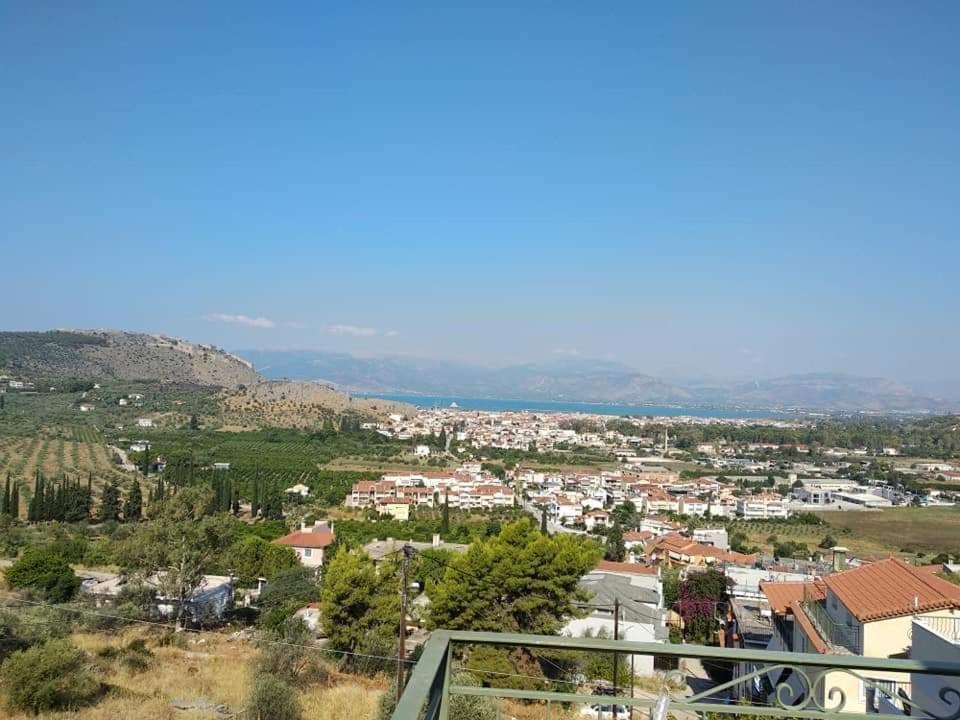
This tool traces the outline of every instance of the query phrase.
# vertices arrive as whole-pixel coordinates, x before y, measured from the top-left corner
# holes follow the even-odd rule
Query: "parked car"
[[[616,706],[616,714],[619,719],[627,720],[630,716],[629,709],[623,705],[607,705],[593,704],[595,705],[584,706],[581,710],[580,715],[584,717],[597,718],[600,720],[611,720],[614,716],[614,709]]]

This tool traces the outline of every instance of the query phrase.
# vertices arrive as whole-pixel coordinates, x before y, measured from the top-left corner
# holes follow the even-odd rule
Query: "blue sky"
[[[499,364],[573,354],[617,359],[653,374],[755,377],[807,371],[843,371],[957,385],[955,359],[960,351],[960,212],[960,5],[954,2],[666,3],[491,2],[317,3],[10,3],[0,5],[0,236],[5,300],[1,324],[7,328],[108,327],[160,331],[232,347],[340,349],[362,354],[409,354]]]

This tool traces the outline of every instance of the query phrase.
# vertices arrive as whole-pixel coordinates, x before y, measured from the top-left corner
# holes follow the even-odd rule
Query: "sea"
[[[771,410],[764,411],[713,407],[690,407],[655,405],[637,405],[509,399],[471,398],[451,396],[413,395],[369,393],[353,393],[358,397],[378,398],[415,405],[421,408],[448,408],[454,405],[461,410],[497,412],[515,411],[577,413],[622,416],[693,417],[738,419],[769,418],[784,418],[786,414]]]

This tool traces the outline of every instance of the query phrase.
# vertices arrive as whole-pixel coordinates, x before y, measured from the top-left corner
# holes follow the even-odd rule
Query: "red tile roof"
[[[623,534],[624,541],[629,542],[645,541],[654,537],[654,533],[647,531],[628,531]]]
[[[658,568],[655,566],[650,566],[638,563],[617,562],[613,561],[601,560],[595,569],[598,571],[626,573],[646,575],[658,575]]]
[[[760,589],[766,596],[771,609],[775,614],[784,615],[790,608],[792,603],[807,600],[825,600],[825,587],[821,581],[787,581],[785,582],[760,582]]]
[[[326,548],[334,542],[334,534],[328,530],[319,530],[314,532],[306,531],[296,531],[273,541],[276,544],[293,547],[310,548]]]
[[[923,570],[909,565],[895,558],[889,558],[855,569],[828,575],[823,579],[826,585],[858,620],[865,622],[943,609],[955,608],[960,609],[960,586],[954,585]]]

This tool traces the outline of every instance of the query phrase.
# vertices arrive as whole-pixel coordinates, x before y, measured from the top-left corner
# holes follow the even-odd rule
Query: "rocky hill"
[[[338,426],[341,418],[345,416],[364,418],[381,418],[391,413],[409,414],[414,411],[413,406],[378,399],[355,398],[322,384],[311,382],[281,381],[269,381],[222,392],[220,399],[220,419],[227,428],[240,430],[258,427],[288,427],[308,429],[319,429],[329,425]]]
[[[36,381],[52,381],[68,379],[98,380],[146,380],[227,388],[259,382],[260,378],[250,363],[213,346],[198,344],[163,336],[113,331],[90,331],[59,330],[46,332],[0,332],[0,374],[8,374]]]

